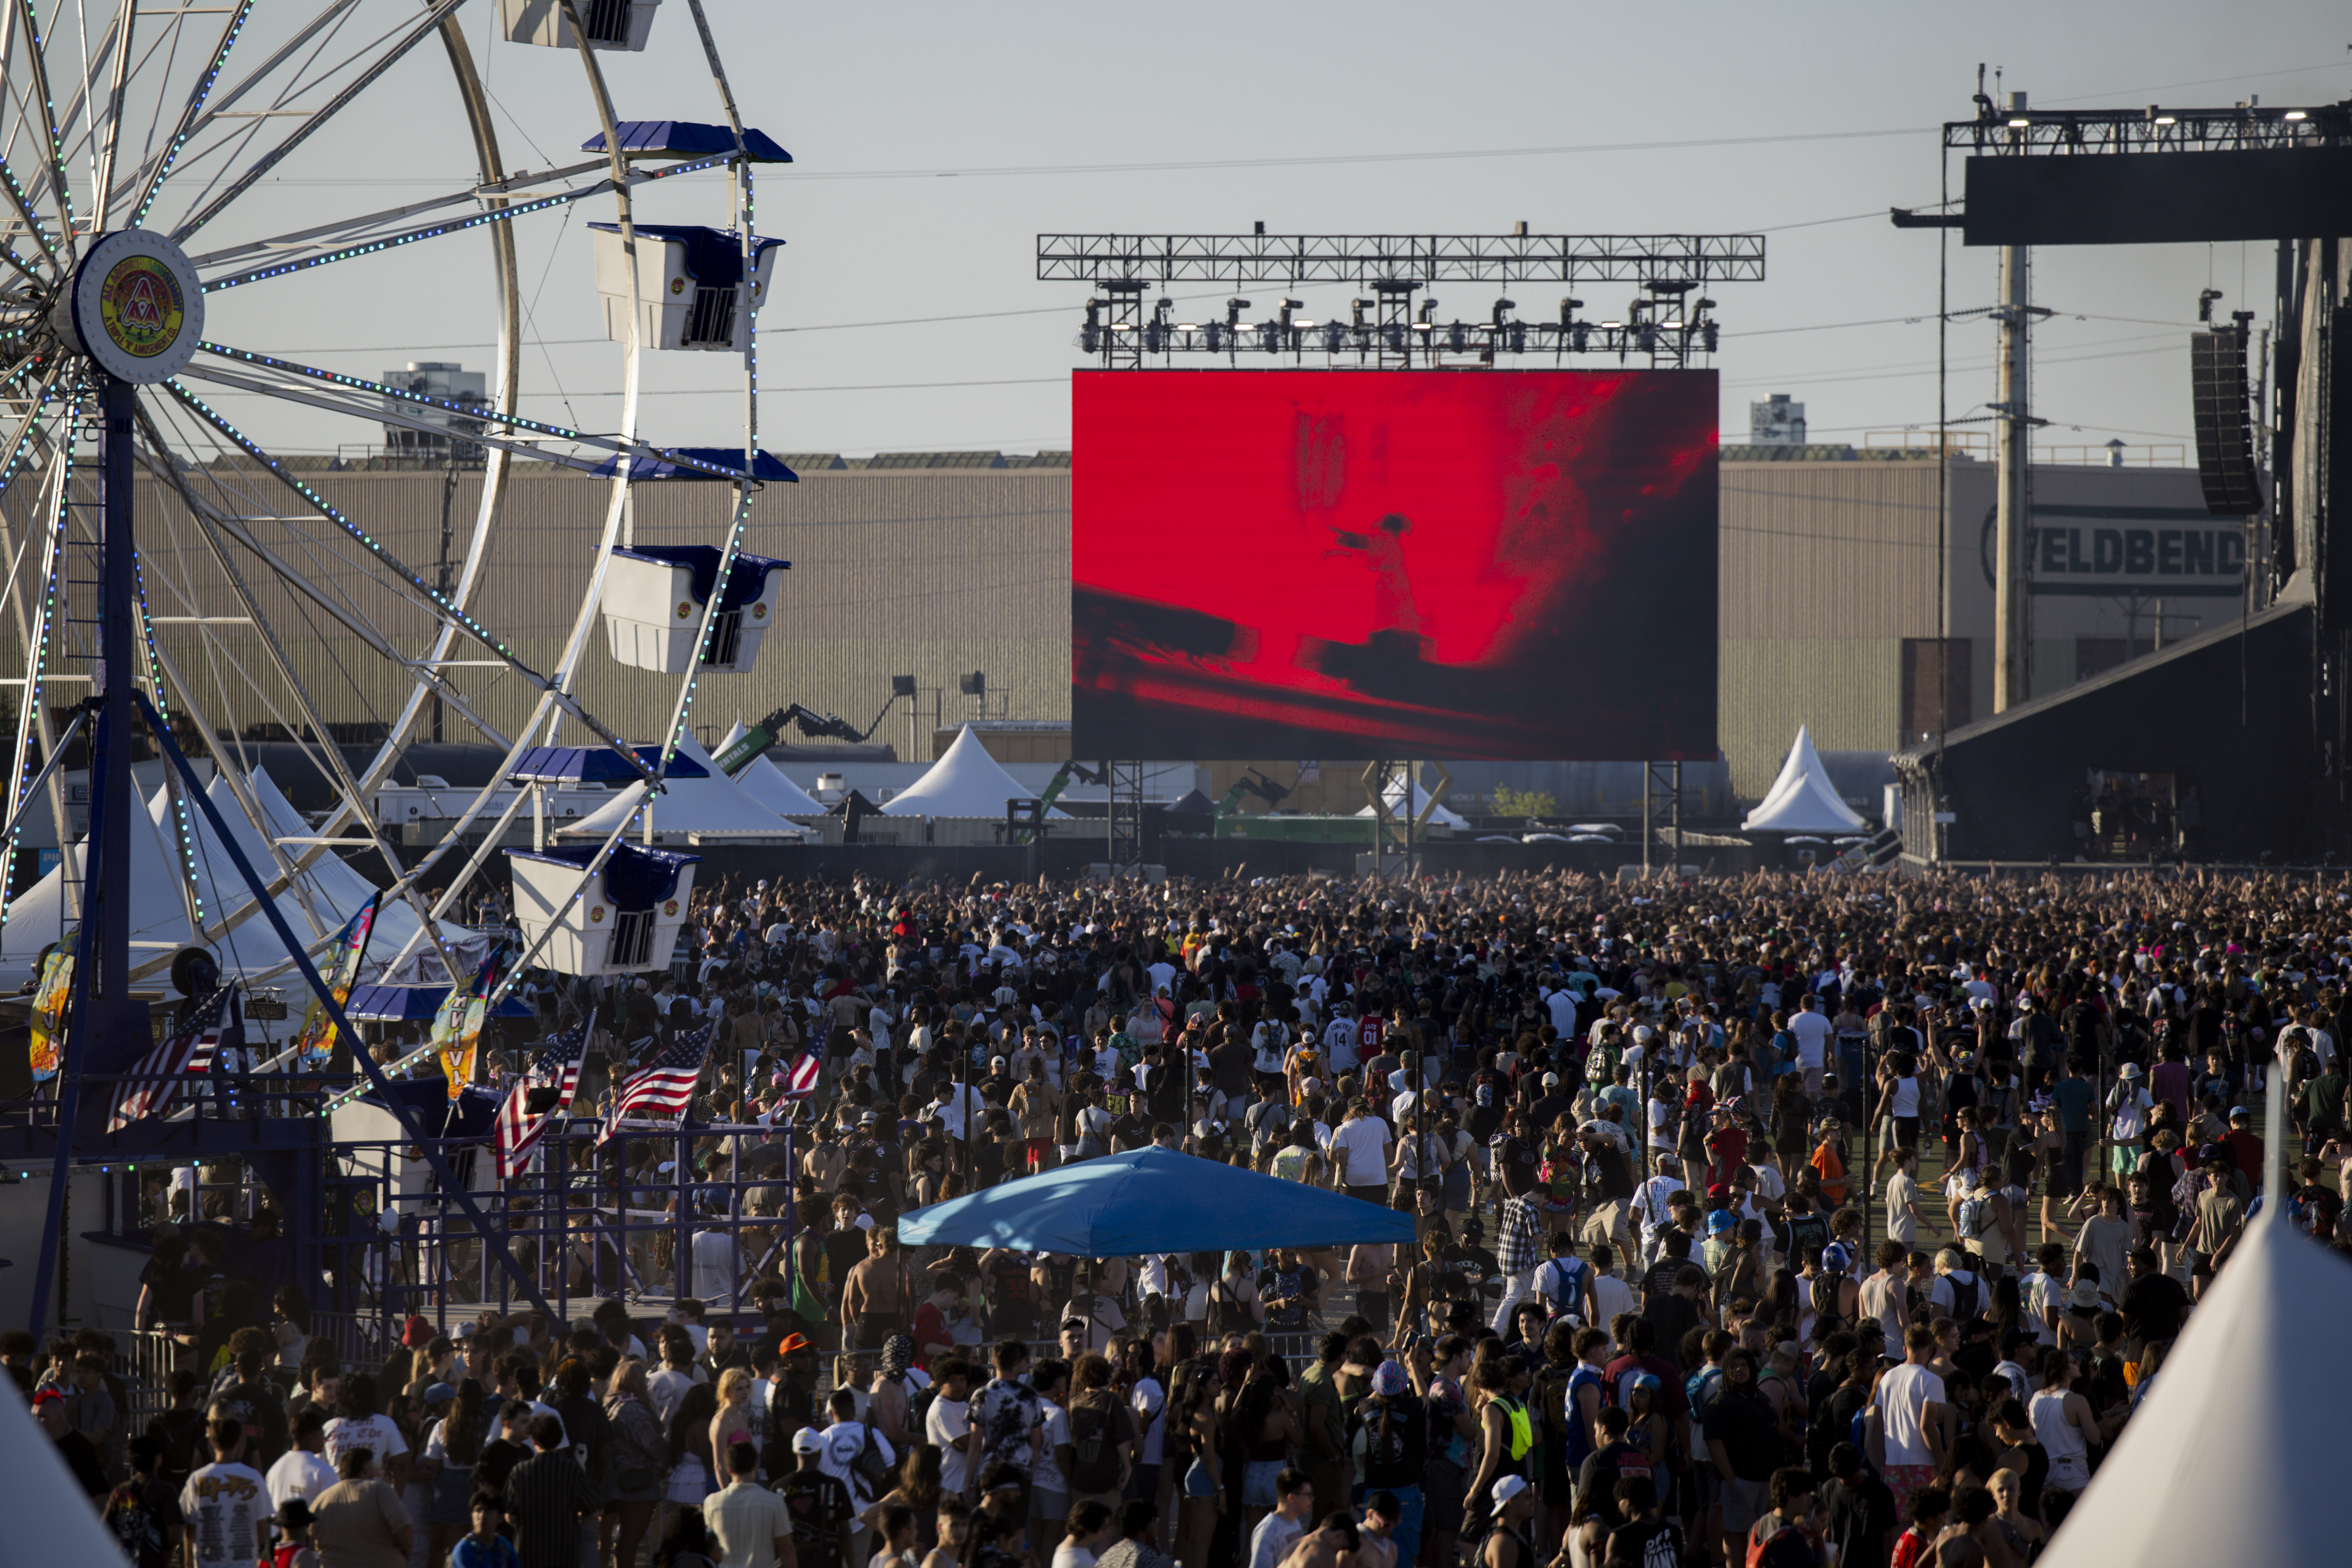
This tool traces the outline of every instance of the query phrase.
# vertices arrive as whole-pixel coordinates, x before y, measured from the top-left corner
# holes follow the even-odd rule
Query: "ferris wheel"
[[[451,917],[537,793],[512,781],[600,777],[657,791],[673,771],[702,677],[749,668],[780,606],[781,566],[741,550],[756,489],[792,474],[759,451],[756,328],[780,243],[754,233],[754,171],[790,157],[741,116],[701,1],[504,0],[473,5],[500,67],[572,104],[568,159],[539,171],[511,169],[459,0],[0,0],[0,642],[13,745],[0,896],[0,988],[22,983],[47,951],[111,940],[106,984],[159,986],[191,944],[253,984],[297,966],[286,942],[323,953],[374,889],[336,851],[374,849],[386,868],[402,862],[372,805],[429,709],[503,755],[438,845],[382,888],[373,947],[380,964],[425,980],[464,979],[478,957]],[[480,454],[478,502],[446,526],[441,565],[404,558],[362,510],[258,434],[280,413],[467,444]],[[489,302],[497,354],[481,395],[442,395],[326,369],[280,349],[269,295],[340,268],[380,342],[436,342],[448,301]],[[533,664],[480,608],[521,464],[582,469],[579,572],[543,589],[573,606],[552,659]],[[645,931],[627,952],[584,926],[625,846],[626,825],[534,867],[543,897],[499,994],[530,963],[586,973],[652,966]],[[522,414],[535,301],[564,288],[600,295],[608,349],[596,389],[618,413],[602,430]],[[719,446],[661,446],[640,436],[640,376],[653,354],[712,352],[742,396]],[[622,120],[613,89],[657,26],[691,23],[710,82],[704,120]],[[379,205],[404,161],[382,104],[395,94],[398,114],[465,126],[477,175],[436,195]],[[579,678],[593,648],[669,693],[663,731],[625,737],[582,702]],[[236,720],[262,713],[332,784],[332,809],[305,819],[236,742]],[[344,756],[318,684],[287,652],[295,637],[333,640],[341,713],[357,701],[381,741],[363,763]],[[634,532],[636,488],[693,478],[704,543],[640,544]],[[716,210],[700,226],[639,222],[646,188],[697,173]],[[211,752],[215,776],[163,765],[160,784],[129,772],[135,729]],[[517,229],[584,215],[540,279],[523,275]],[[91,747],[89,839],[76,848],[63,760]],[[58,824],[58,858],[30,888],[26,827],[45,809]],[[152,874],[94,938],[80,930],[106,888],[122,904],[128,866]]]

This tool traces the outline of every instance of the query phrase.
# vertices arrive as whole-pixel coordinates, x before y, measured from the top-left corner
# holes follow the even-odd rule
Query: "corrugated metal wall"
[[[884,706],[893,675],[914,675],[923,689],[927,740],[932,691],[944,687],[947,716],[960,713],[956,676],[985,670],[992,704],[1025,718],[1066,719],[1068,711],[1068,478],[1066,469],[823,472],[758,494],[744,548],[793,561],[780,619],[751,673],[705,677],[695,697],[694,725],[709,735],[793,701],[865,724]],[[576,472],[532,470],[512,478],[472,614],[535,670],[551,670],[587,584],[610,487]],[[264,518],[251,531],[413,656],[423,648],[426,622],[352,564],[360,548],[321,520],[278,521],[303,511],[299,500],[267,476],[203,473],[194,482],[226,510]],[[238,552],[236,558],[305,688],[331,724],[390,719],[408,682],[343,628]],[[446,508],[460,553],[479,499],[479,474],[385,473],[304,473],[305,481],[407,566],[434,579]],[[166,626],[159,633],[215,726],[294,719],[259,638],[241,626],[215,626],[209,637]],[[236,614],[234,598],[176,496],[142,476],[139,502],[150,611],[159,616]],[[615,665],[599,623],[576,688],[586,707],[625,735],[656,738],[676,700],[677,679]],[[722,536],[734,493],[724,485],[670,482],[635,487],[635,539],[644,543],[715,542]],[[530,710],[532,689],[509,671],[467,668],[452,677],[490,722],[509,732]],[[905,703],[874,737],[906,748]],[[7,510],[21,540],[26,495],[20,489]],[[447,716],[443,731],[451,740],[474,738],[460,718]],[[16,669],[14,618],[4,628]]]
[[[1800,725],[1810,726],[1817,750],[1891,751],[1899,738],[1903,639],[1939,636],[1937,563],[1941,542],[1936,462],[1913,460],[1786,463],[1726,462],[1721,468],[1718,733],[1735,796],[1752,804],[1770,784]]]

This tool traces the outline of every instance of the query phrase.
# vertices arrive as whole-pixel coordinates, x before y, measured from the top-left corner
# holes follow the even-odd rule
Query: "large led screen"
[[[1078,372],[1074,378],[1073,744],[1076,755],[1153,759],[1700,759],[1717,755],[1717,376],[1711,372],[1472,371]]]

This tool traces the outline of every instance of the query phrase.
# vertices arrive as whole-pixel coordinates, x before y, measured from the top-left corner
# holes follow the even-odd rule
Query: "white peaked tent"
[[[1383,791],[1383,803],[1392,817],[1406,814],[1406,786],[1400,781],[1391,781],[1391,785]],[[1440,803],[1429,816],[1428,825],[1465,829],[1469,825],[1465,818]],[[1430,804],[1430,795],[1425,786],[1416,782],[1412,786],[1412,815],[1417,818],[1422,809]],[[1360,817],[1370,817],[1375,814],[1369,805],[1355,813]]]
[[[788,817],[823,816],[827,809],[764,757],[757,757],[738,773],[733,782],[751,797],[776,813]]]
[[[824,816],[827,809],[763,755],[755,758],[734,776],[734,783],[761,803],[780,815],[791,817]],[[739,720],[719,747],[721,754],[746,734],[746,726]]]
[[[1770,791],[1743,822],[1741,830],[1816,834],[1841,834],[1859,831],[1867,825],[1843,804],[1814,750],[1807,728],[1802,726]]]
[[[377,984],[445,984],[447,980],[436,953],[416,938],[421,924],[414,905],[395,898],[381,904],[369,942],[362,975]],[[305,873],[305,885],[313,894],[313,910],[331,932],[338,930],[378,889],[356,868],[331,851],[314,861]],[[277,839],[297,838],[316,834],[262,768],[251,773],[249,789]],[[205,790],[257,872],[268,876],[268,855],[225,781],[216,776]],[[488,937],[444,920],[437,922],[442,942],[464,968],[475,965],[487,954]],[[236,903],[245,901],[242,880],[226,857],[211,849],[214,840],[208,826],[200,823],[200,879],[210,867],[210,875],[230,885]],[[289,910],[289,924],[299,939],[312,936],[310,925]],[[310,847],[289,843],[283,852],[290,862]],[[396,975],[384,973],[385,966],[404,952],[408,954]],[[358,830],[347,823],[342,836],[358,837]]]
[[[2352,1451],[2352,1352],[2342,1328],[2352,1317],[2352,1264],[2300,1233],[2265,1205],[2192,1315],[2135,1414],[2043,1557],[2040,1568],[2126,1568],[2189,1563],[2307,1564],[2345,1562],[2352,1533],[2352,1491],[2341,1482],[2342,1458]]]
[[[923,817],[1003,818],[1009,799],[1035,799],[1037,793],[1014,779],[990,755],[969,725],[965,725],[947,752],[917,781],[879,808],[884,815]],[[1053,819],[1065,819],[1066,815],[1054,809],[1047,814]]]
[[[708,777],[672,777],[653,806],[653,826],[657,842],[685,842],[689,835],[700,842],[736,839],[796,839],[801,830],[719,772],[709,754],[690,733],[681,739],[677,753],[705,768]],[[567,838],[602,837],[635,814],[647,788],[642,782],[627,787],[602,807],[559,830]]]
[[[167,791],[161,788],[147,801],[143,822],[134,816],[131,836],[131,958],[136,965],[194,942],[181,889],[182,851]],[[257,914],[223,935],[215,924],[251,904],[244,879],[202,813],[191,812],[194,882],[208,930],[207,942],[231,974],[257,973],[282,965],[287,955],[268,924]],[[340,929],[376,889],[357,869],[330,851],[304,872],[300,895],[290,889],[276,896],[276,906],[298,941],[311,942]],[[23,983],[43,946],[58,941],[68,922],[60,870],[54,870],[13,902],[0,935],[0,986]],[[225,781],[216,775],[205,790],[257,875],[275,880],[276,864],[261,832],[249,821]],[[313,832],[262,769],[254,771],[251,788],[275,838],[301,837]],[[369,946],[372,963],[380,963],[399,951],[418,930],[416,915],[404,904],[386,905]],[[479,945],[477,935],[444,921],[444,942]],[[69,847],[67,863],[79,874],[83,847]],[[310,847],[288,844],[283,850],[289,862]]]

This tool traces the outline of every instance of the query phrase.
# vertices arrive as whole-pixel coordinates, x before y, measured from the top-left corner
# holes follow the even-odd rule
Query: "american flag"
[[[600,1145],[614,1134],[621,1121],[634,1114],[650,1116],[677,1116],[684,1111],[690,1100],[719,1026],[715,1019],[698,1029],[684,1034],[626,1079],[599,1137]]]
[[[228,1008],[235,988],[221,985],[192,1011],[188,1022],[154,1047],[132,1070],[131,1080],[109,1121],[109,1133],[119,1131],[135,1121],[162,1112],[175,1092],[183,1074],[208,1071],[227,1027]]]
[[[510,1180],[523,1170],[549,1120],[569,1110],[580,1080],[589,1026],[584,1021],[573,1028],[553,1037],[502,1103],[496,1123],[496,1151],[500,1180]],[[552,1088],[558,1091],[555,1104],[543,1114],[533,1115],[528,1108],[532,1090]]]
[[[813,1095],[817,1085],[821,1064],[820,1053],[813,1049],[804,1052],[783,1077],[784,1098],[788,1100],[806,1100]]]

